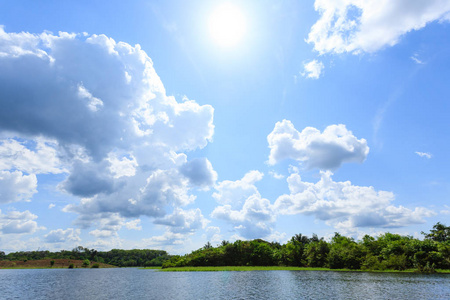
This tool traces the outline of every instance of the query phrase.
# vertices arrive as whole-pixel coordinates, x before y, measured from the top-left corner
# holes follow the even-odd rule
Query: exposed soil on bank
[[[38,260],[16,261],[0,261],[0,269],[5,268],[68,268],[72,263],[74,266],[74,268],[83,268],[83,260],[65,259],[44,259],[42,260]],[[91,268],[94,264],[98,264],[100,268],[115,268],[115,266],[110,265],[102,263],[91,262],[91,264],[87,268]],[[51,261],[54,261],[54,265],[51,267]]]

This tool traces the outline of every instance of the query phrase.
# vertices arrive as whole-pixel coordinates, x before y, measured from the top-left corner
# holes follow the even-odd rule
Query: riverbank
[[[0,269],[39,269],[62,268],[69,268],[69,266],[73,265],[73,268],[83,268],[84,260],[64,259],[44,259],[40,260],[35,260],[13,261],[0,261]],[[117,268],[114,266],[102,263],[91,262],[86,268],[90,268],[97,264],[99,268]]]
[[[341,269],[318,268],[298,267],[269,266],[224,266],[216,267],[210,266],[212,267],[184,267],[168,268],[162,269],[159,271],[168,272],[206,272],[229,271],[273,271],[277,270],[300,271],[320,271],[355,272],[365,272],[388,273],[414,273],[418,270],[414,269],[410,269],[402,271],[394,270],[363,270]],[[443,274],[450,274],[450,270],[436,270],[436,273]]]

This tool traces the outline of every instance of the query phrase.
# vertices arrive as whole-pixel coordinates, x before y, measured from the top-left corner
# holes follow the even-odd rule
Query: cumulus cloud
[[[80,237],[79,237],[81,232],[80,229],[67,228],[66,230],[60,229],[53,230],[44,236],[46,242],[51,243],[56,243],[73,242],[77,242],[81,241]]]
[[[92,227],[95,227],[95,229],[88,233],[98,238],[118,237],[118,231],[124,227],[129,230],[141,230],[142,228],[140,225],[141,219],[136,219],[128,221],[118,213],[102,212],[104,213],[88,214],[83,214],[75,221],[75,225],[85,229]]]
[[[315,10],[319,12],[320,18],[312,27],[306,42],[314,44],[314,49],[320,53],[339,53],[348,52],[352,53],[369,52],[374,52],[384,47],[395,45],[403,35],[413,30],[418,30],[424,27],[429,23],[435,21],[447,21],[450,10],[450,2],[445,0],[414,1],[406,0],[346,0],[342,1],[326,0],[315,0]]]
[[[431,159],[432,157],[433,156],[429,153],[423,152],[414,152],[421,157],[428,158],[426,159]]]
[[[149,238],[142,239],[142,243],[144,248],[156,248],[160,249],[161,248],[167,251],[171,251],[175,250],[173,246],[185,244],[188,240],[190,234],[175,233],[170,231],[166,231],[163,235],[153,236]]]
[[[127,222],[124,224],[127,229],[132,230],[142,230],[142,226],[140,225],[141,221],[140,219],[137,219]]]
[[[153,62],[138,44],[133,46],[123,42],[118,42],[104,35],[72,34],[61,32],[57,35],[47,32],[41,34],[21,33],[8,33],[0,26],[0,104],[0,132],[3,138],[0,142],[0,185],[4,188],[0,200],[4,203],[31,199],[37,188],[36,174],[51,173],[67,173],[66,178],[59,185],[60,190],[80,198],[80,202],[66,206],[63,211],[79,213],[77,223],[81,226],[99,226],[90,233],[95,236],[104,236],[112,232],[117,232],[118,228],[103,228],[105,220],[121,218],[118,227],[124,226],[125,218],[137,218],[142,215],[163,219],[167,211],[192,203],[195,199],[190,190],[195,187],[206,189],[215,183],[217,175],[209,161],[203,158],[189,160],[186,153],[206,146],[214,134],[213,116],[214,110],[210,105],[202,105],[185,97],[180,103],[173,96],[167,96],[163,85],[153,66]]]
[[[36,192],[37,194],[37,179],[35,174],[28,175],[24,175],[21,171],[0,171],[0,203],[6,203],[22,201],[29,201]]]
[[[234,229],[239,235],[249,239],[262,238],[267,236],[272,233],[274,223],[276,218],[269,200],[262,197],[254,184],[258,181],[262,179],[263,174],[258,171],[249,171],[241,180],[233,181],[225,181],[218,184],[217,192],[212,195],[220,203],[224,204],[215,208],[211,214],[211,217],[226,221],[233,225]],[[238,201],[233,201],[235,196]]]
[[[11,138],[0,140],[0,170],[7,170],[14,169],[31,174],[46,174],[50,173],[55,174],[66,172],[58,156],[56,147],[58,145],[53,141],[47,140],[38,137],[33,141],[21,142],[15,139]],[[33,150],[28,149],[32,147],[36,150]]]
[[[40,229],[44,229],[44,227],[39,227],[34,219],[37,219],[37,215],[33,214],[27,210],[22,212],[16,211],[11,211],[6,214],[2,214],[0,209],[0,232],[4,234],[31,234],[35,232]]]
[[[209,187],[213,185],[217,179],[217,173],[214,171],[212,166],[208,159],[204,158],[196,158],[184,164],[180,168],[180,172],[189,179],[190,183],[196,186],[203,187]]]
[[[210,243],[214,245],[218,244],[222,241],[222,237],[220,228],[215,226],[210,226],[208,227],[207,227],[205,231],[206,231],[205,240],[209,241]]]
[[[177,207],[171,215],[167,215],[163,218],[157,219],[153,222],[156,224],[168,226],[170,231],[176,233],[192,233],[196,231],[201,228],[205,228],[209,221],[205,219],[201,212],[199,208],[190,210],[183,210]]]
[[[267,138],[270,150],[269,160],[269,164],[273,165],[284,159],[294,159],[300,162],[304,163],[305,167],[309,169],[315,168],[324,169],[337,169],[345,162],[357,162],[362,163],[366,158],[369,152],[369,148],[365,139],[357,139],[351,131],[347,130],[346,126],[341,124],[328,126],[322,133],[317,128],[307,127],[301,132],[297,131],[289,120],[285,120],[276,123],[273,131],[269,134]]]
[[[108,230],[102,230],[97,229],[90,231],[89,234],[97,238],[105,238],[114,237],[118,236],[116,231]]]
[[[233,206],[238,206],[242,204],[247,198],[254,194],[258,194],[258,190],[254,184],[262,179],[264,175],[263,173],[255,170],[247,172],[242,179],[234,181],[227,180],[223,181],[215,186],[216,192],[214,192],[212,196],[218,202],[222,204],[230,204]]]
[[[413,210],[402,206],[395,206],[391,203],[395,200],[394,193],[385,191],[376,191],[373,187],[359,186],[352,185],[351,181],[341,182],[336,182],[332,180],[332,173],[329,171],[322,171],[320,180],[316,183],[304,182],[298,173],[291,174],[287,180],[289,186],[290,194],[286,194],[278,197],[274,204],[274,209],[278,214],[285,215],[293,215],[297,214],[312,215],[319,219],[324,221],[338,229],[346,229],[358,227],[373,227],[390,228],[408,226],[406,225],[425,223],[424,218],[434,215],[434,212],[422,207],[417,207]]]
[[[62,188],[74,195],[82,197],[90,197],[100,193],[109,194],[114,190],[114,181],[108,168],[109,166],[106,160],[101,163],[90,163],[86,164],[78,160],[74,162],[70,175],[69,175],[62,185]]]
[[[284,179],[285,177],[285,176],[274,171],[269,171],[269,176],[270,174],[273,178],[277,179],[281,180],[279,179]]]
[[[322,62],[316,60],[312,60],[312,61],[305,63],[303,67],[304,67],[304,71],[302,74],[302,76],[306,77],[306,78],[317,79],[321,76],[322,71],[324,68],[324,66]]]

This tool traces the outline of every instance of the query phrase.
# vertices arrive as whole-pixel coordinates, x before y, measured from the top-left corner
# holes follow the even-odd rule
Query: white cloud
[[[180,168],[180,173],[187,177],[192,185],[202,187],[208,188],[214,184],[217,179],[217,173],[214,171],[212,166],[208,159],[204,158],[197,158],[183,164]]]
[[[426,1],[418,0],[345,0],[341,1],[327,0],[315,0],[315,8],[320,14],[320,18],[312,27],[306,42],[314,44],[314,49],[322,54],[332,52],[338,53],[349,52],[353,53],[368,52],[374,52],[388,46],[395,45],[403,35],[413,30],[419,30],[431,22],[448,20],[450,9],[450,2],[446,0],[430,0]]]
[[[125,245],[124,245],[122,240],[118,237],[114,235],[106,238],[98,238],[91,242],[86,242],[84,246],[91,249],[95,249],[101,251],[108,251],[112,249],[124,249]]]
[[[78,86],[78,96],[83,99],[85,99],[89,102],[88,103],[87,105],[90,110],[94,112],[98,111],[102,106],[103,108],[103,101],[93,96],[92,95],[83,85],[81,82]]]
[[[34,219],[37,219],[37,215],[32,214],[31,212],[27,210],[22,212],[16,211],[11,211],[6,214],[2,214],[0,209],[0,232],[4,234],[31,234],[41,229],[46,229],[43,227],[39,227]]]
[[[324,68],[324,66],[322,62],[316,60],[312,60],[312,61],[305,63],[304,64],[304,71],[302,74],[302,76],[306,77],[306,78],[317,79],[320,77],[322,72]]]
[[[417,57],[417,55],[412,56],[410,57],[412,61],[413,60],[416,64],[425,64],[424,62]]]
[[[190,241],[190,237],[193,233],[182,234],[184,233],[174,233],[170,231],[166,231],[164,234],[157,236],[153,236],[149,238],[142,239],[141,244],[141,248],[154,249],[160,249],[165,250],[172,254],[173,253],[177,253],[181,254],[185,252],[179,249],[182,246],[186,246]]]
[[[106,230],[102,230],[97,229],[90,231],[89,234],[97,238],[102,238],[116,237],[118,236],[116,231]]]
[[[124,156],[119,159],[116,154],[110,153],[108,160],[110,163],[110,172],[113,174],[114,178],[127,177],[131,177],[135,175],[136,173],[136,167],[138,167],[138,164],[135,157],[131,155],[130,154],[130,158]]]
[[[177,207],[171,215],[167,215],[163,218],[157,219],[153,222],[156,224],[168,226],[168,230],[175,233],[193,233],[201,228],[205,228],[209,221],[205,219],[201,212],[199,208],[188,210],[183,210]]]
[[[234,230],[238,232],[239,235],[249,239],[256,238],[263,238],[271,234],[273,230],[273,226],[276,218],[269,200],[262,198],[254,183],[262,179],[263,174],[258,171],[249,171],[241,180],[233,181],[224,181],[218,184],[216,188],[218,192],[212,195],[219,203],[224,204],[215,208],[211,214],[211,217],[227,221],[234,226]]]
[[[310,127],[305,128],[302,132],[297,131],[289,120],[284,120],[281,122],[277,122],[274,129],[267,137],[270,149],[269,164],[273,165],[284,159],[294,159],[303,163],[309,169],[315,168],[324,169],[335,169],[339,167],[345,162],[357,162],[362,163],[366,158],[369,152],[369,148],[365,139],[357,139],[352,132],[346,129],[345,125],[333,125],[329,126],[321,133],[318,129]]]
[[[444,205],[444,210],[443,208],[440,212],[440,214],[446,215],[450,215],[450,206],[446,205]]]
[[[51,209],[55,207],[56,205],[52,203],[50,205],[49,203],[48,209]]]
[[[124,227],[130,230],[141,230],[142,228],[140,225],[141,219],[136,219],[126,222],[126,218],[122,217],[119,213],[115,213],[103,212],[104,213],[81,214],[79,218],[74,222],[74,224],[84,229],[94,227],[95,229],[90,231],[89,234],[96,237],[100,239],[107,238],[113,238],[118,237],[118,231]]]
[[[278,179],[284,179],[285,177],[285,176],[274,171],[269,171],[269,176],[270,174],[273,178]]]
[[[377,227],[386,228],[401,227],[425,222],[423,218],[432,216],[435,213],[422,207],[417,207],[413,210],[400,206],[391,205],[395,198],[393,193],[385,191],[376,191],[373,187],[359,186],[352,185],[350,181],[342,182],[336,182],[332,180],[330,171],[325,172],[321,171],[321,180],[316,183],[303,182],[300,175],[295,173],[291,174],[287,180],[289,185],[290,194],[280,196],[274,203],[274,209],[278,214],[287,215],[303,214],[308,215],[313,215],[317,218],[324,221],[338,229],[347,229],[361,227]]]
[[[428,158],[426,159],[431,159],[432,157],[433,156],[429,153],[423,152],[414,152],[421,157]]]
[[[105,235],[104,231],[117,232],[127,218],[136,218],[142,215],[163,219],[167,210],[187,205],[196,200],[190,190],[197,187],[206,189],[216,181],[217,175],[209,161],[203,158],[189,160],[185,152],[203,148],[211,141],[214,132],[213,117],[214,109],[209,105],[201,105],[184,97],[180,103],[173,96],[167,96],[163,85],[153,66],[153,62],[139,46],[116,41],[104,35],[72,34],[61,32],[57,35],[48,32],[40,34],[20,33],[7,33],[1,26],[0,31],[0,119],[0,132],[5,139],[0,142],[1,188],[1,202],[29,200],[36,191],[37,184],[35,174],[48,173],[69,173],[59,187],[63,191],[81,198],[80,202],[65,207],[63,211],[79,213],[79,218],[75,223],[85,227],[98,226],[91,233],[98,236]],[[105,219],[122,218],[114,228],[105,228]]]
[[[219,244],[222,240],[222,237],[220,228],[215,226],[210,226],[206,228],[206,235],[204,236],[205,240],[209,241],[211,244],[215,245]]]
[[[250,196],[259,193],[256,187],[254,184],[262,179],[264,175],[263,173],[255,170],[246,173],[241,180],[232,181],[226,180],[221,182],[217,184],[215,188],[217,192],[213,193],[213,198],[218,202],[222,204],[230,204],[233,206],[239,206]]]
[[[130,230],[142,230],[142,226],[140,225],[141,221],[140,219],[137,219],[127,222],[124,224],[127,229]]]
[[[12,138],[0,140],[0,170],[5,170],[14,169],[31,174],[46,174],[50,173],[55,174],[66,172],[57,154],[57,142],[47,140],[38,137],[35,141],[31,141],[27,143],[18,141],[18,140]],[[26,147],[34,147],[35,151],[31,150]]]
[[[37,194],[37,179],[35,174],[28,175],[24,175],[21,171],[15,171],[11,172],[7,171],[0,171],[0,203],[6,203],[22,201],[29,201],[36,192]]]
[[[51,243],[56,243],[73,242],[77,242],[81,241],[80,237],[79,237],[81,232],[80,229],[67,228],[66,230],[60,229],[50,231],[49,233],[44,236],[46,242]]]

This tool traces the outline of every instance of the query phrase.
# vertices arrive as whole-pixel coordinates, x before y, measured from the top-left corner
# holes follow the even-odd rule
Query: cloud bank
[[[357,228],[362,228],[366,227],[375,228],[392,228],[403,227],[414,224],[420,224],[425,222],[424,218],[433,216],[435,213],[423,207],[417,207],[413,210],[402,206],[395,206],[391,203],[395,200],[394,193],[385,191],[376,191],[372,186],[355,186],[350,181],[342,182],[336,182],[332,180],[332,173],[329,171],[322,171],[320,180],[316,183],[304,182],[298,173],[291,174],[287,180],[289,186],[290,194],[286,194],[277,198],[273,206],[275,211],[281,215],[294,215],[299,214],[308,215],[312,215],[339,230],[346,232],[353,231]]]

